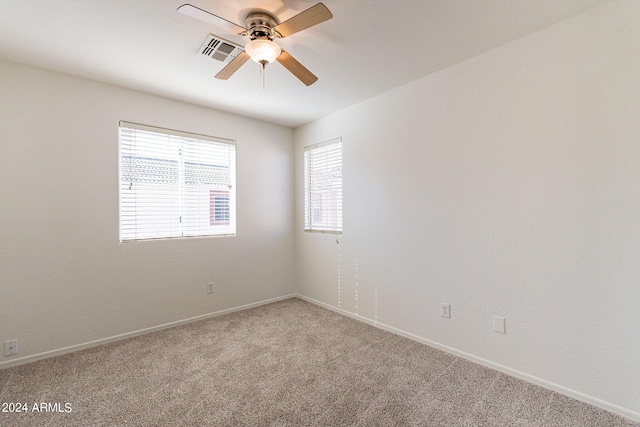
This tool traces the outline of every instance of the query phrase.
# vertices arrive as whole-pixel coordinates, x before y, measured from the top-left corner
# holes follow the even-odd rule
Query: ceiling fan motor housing
[[[253,12],[248,15],[245,20],[245,27],[248,29],[246,34],[253,40],[258,39],[265,39],[273,40],[278,36],[274,28],[278,25],[278,21],[272,16],[263,12]]]

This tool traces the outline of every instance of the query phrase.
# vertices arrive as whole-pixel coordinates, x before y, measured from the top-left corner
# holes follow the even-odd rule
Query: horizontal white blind
[[[120,241],[176,237],[222,235],[234,235],[236,230],[235,217],[235,145],[234,141],[129,123],[120,121]]]
[[[342,142],[341,137],[321,144],[305,147],[304,156],[305,214],[305,231],[312,231],[338,233],[342,233]]]

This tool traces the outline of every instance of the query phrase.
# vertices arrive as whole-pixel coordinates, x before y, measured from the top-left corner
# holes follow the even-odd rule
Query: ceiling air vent
[[[210,34],[206,39],[199,50],[200,54],[207,56],[219,61],[225,62],[228,58],[233,58],[242,51],[242,47],[233,43]]]

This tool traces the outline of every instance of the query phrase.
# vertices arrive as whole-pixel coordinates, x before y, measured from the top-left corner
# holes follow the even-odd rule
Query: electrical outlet
[[[214,293],[214,284],[213,282],[209,282],[207,285],[207,293],[209,294]]]
[[[448,318],[452,317],[451,316],[451,311],[450,304],[446,303],[441,303],[441,317]]]
[[[7,356],[17,355],[18,353],[18,341],[19,340],[15,339],[13,340],[5,341],[4,344],[4,355]]]
[[[494,327],[494,331],[500,333],[505,334],[506,332],[505,317],[495,316],[493,318]]]

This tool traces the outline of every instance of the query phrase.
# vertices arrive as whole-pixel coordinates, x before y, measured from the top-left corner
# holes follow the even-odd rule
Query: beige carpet
[[[0,426],[168,426],[173,425],[196,426],[370,425],[479,426],[631,426],[636,424],[607,412],[324,309],[298,299],[291,299],[0,371],[0,402],[27,403],[27,413],[0,413]],[[33,405],[46,404],[43,408],[52,412],[36,412]]]

